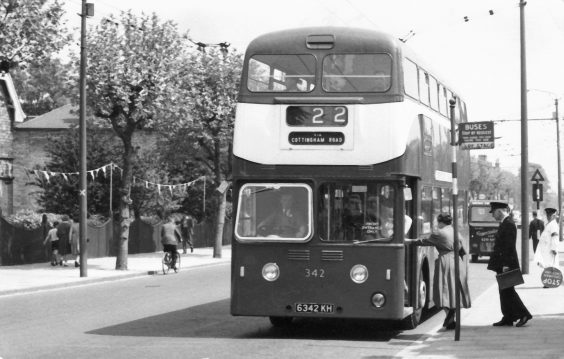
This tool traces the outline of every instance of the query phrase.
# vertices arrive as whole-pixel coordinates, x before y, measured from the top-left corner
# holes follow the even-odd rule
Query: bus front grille
[[[344,258],[343,253],[341,250],[322,250],[321,257],[322,261],[343,261]]]
[[[290,249],[289,251],[288,249],[288,260],[308,261],[310,260],[310,251],[308,250],[294,250]]]

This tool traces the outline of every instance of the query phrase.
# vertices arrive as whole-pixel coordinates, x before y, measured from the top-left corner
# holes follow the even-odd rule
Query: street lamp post
[[[526,56],[525,33],[525,12],[526,0],[520,0],[520,40],[521,88],[520,92],[521,98],[521,195],[522,225],[522,240],[521,246],[522,262],[522,270],[523,274],[529,274],[529,265],[528,220],[529,201],[528,194],[528,134],[527,111],[527,92],[526,69]]]
[[[93,4],[87,2],[87,0],[82,0],[82,5],[80,14],[81,18],[80,64],[80,105],[79,122],[80,144],[80,178],[79,201],[80,213],[79,230],[80,252],[80,277],[87,277],[87,164],[87,146],[86,113],[86,64],[87,60],[86,39],[86,20],[88,16],[93,16]]]
[[[560,130],[559,121],[559,99],[556,94],[549,91],[537,89],[530,89],[527,91],[535,91],[539,92],[546,93],[554,97],[554,102],[555,108],[554,117],[556,124],[557,146],[557,184],[558,188],[557,192],[558,200],[558,213],[559,217],[558,221],[559,225],[559,241],[562,241],[562,203],[562,192],[561,169]]]
[[[562,220],[562,195],[561,190],[562,192],[561,179],[561,162],[560,139],[559,121],[558,106],[558,98],[555,98],[555,114],[557,137],[557,159],[558,163],[557,168],[558,172],[557,176],[558,182],[558,202],[559,224],[559,241],[562,241],[562,225],[563,227]]]

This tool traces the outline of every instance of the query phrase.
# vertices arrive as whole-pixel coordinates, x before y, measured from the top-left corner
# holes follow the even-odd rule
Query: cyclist
[[[176,271],[178,270],[176,266],[177,256],[177,245],[181,240],[181,236],[180,232],[177,227],[173,216],[169,215],[167,218],[167,222],[162,226],[161,233],[161,242],[163,245],[163,251],[170,253],[172,259],[171,262],[171,267]]]

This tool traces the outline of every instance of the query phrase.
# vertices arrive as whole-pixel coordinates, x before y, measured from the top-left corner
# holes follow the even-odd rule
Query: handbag
[[[496,275],[496,278],[498,283],[499,289],[504,289],[525,283],[520,269],[516,267],[516,269],[506,271]]]

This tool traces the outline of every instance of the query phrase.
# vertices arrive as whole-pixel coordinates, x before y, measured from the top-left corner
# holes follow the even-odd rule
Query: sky
[[[95,5],[95,16],[88,20],[89,25],[96,25],[103,17],[130,9],[135,13],[155,13],[164,20],[172,20],[196,42],[211,43],[228,42],[241,53],[252,39],[267,32],[306,26],[348,26],[380,30],[404,39],[411,31],[415,33],[406,42],[441,79],[458,92],[468,105],[469,121],[495,121],[495,150],[472,150],[472,155],[484,154],[491,162],[499,161],[501,167],[516,174],[521,164],[521,125],[519,120],[521,116],[520,93],[520,15],[518,0],[289,0],[278,2],[263,0],[151,0],[90,0]],[[555,97],[561,99],[559,114],[562,120],[564,109],[564,0],[528,0],[525,9],[525,22],[527,63],[528,119],[553,118]],[[555,188],[557,181],[557,160],[556,121],[528,121],[528,162],[541,164],[547,172],[548,178]],[[80,0],[63,0],[69,17],[68,25],[75,28],[78,37],[80,22]]]

